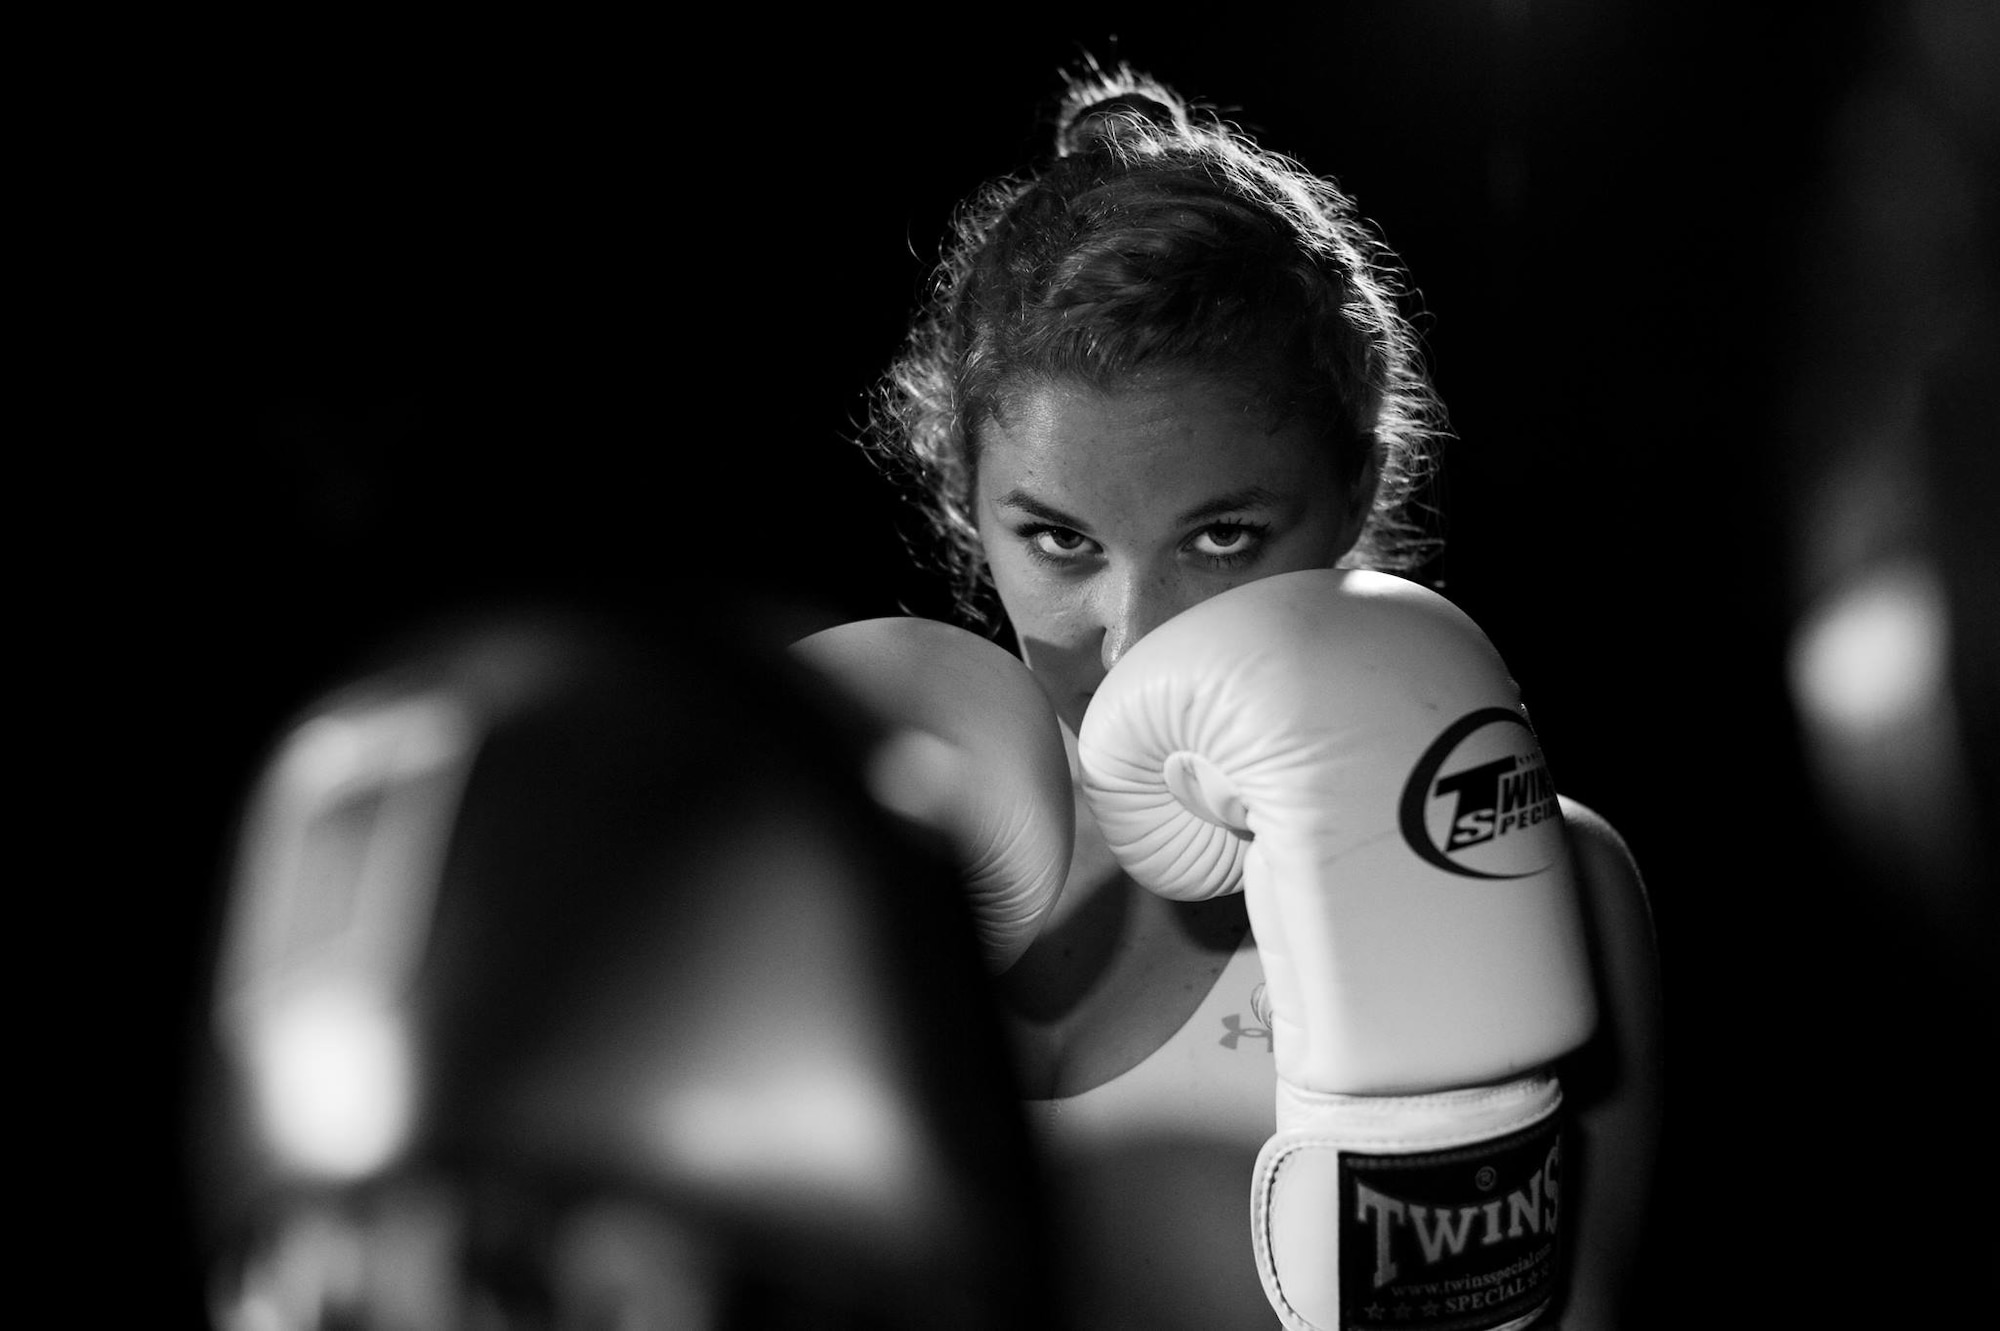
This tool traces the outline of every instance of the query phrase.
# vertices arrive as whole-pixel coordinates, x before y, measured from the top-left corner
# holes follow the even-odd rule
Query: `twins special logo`
[[[1514,710],[1496,707],[1471,712],[1440,733],[1415,765],[1402,794],[1399,823],[1405,840],[1421,858],[1453,874],[1497,881],[1539,873],[1557,859],[1561,849],[1562,824],[1556,792],[1526,718]]]

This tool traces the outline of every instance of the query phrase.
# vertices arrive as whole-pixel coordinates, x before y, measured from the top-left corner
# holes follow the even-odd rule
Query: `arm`
[[[1598,1037],[1601,983],[1563,814],[1506,665],[1474,622],[1437,594],[1388,575],[1306,570],[1244,583],[1188,609],[1138,641],[1099,685],[1078,740],[1087,796],[1108,843],[1137,882],[1178,901],[1243,891],[1264,972],[1276,1069],[1275,1126],[1253,1173],[1251,1243],[1268,1300],[1284,1325],[1301,1331],[1517,1328],[1558,1308],[1571,1285],[1559,1256],[1582,1223],[1583,1151],[1561,1140],[1559,1069]]]
[[[1640,873],[1623,839],[1602,816],[1565,796],[1562,802],[1573,851],[1599,1001],[1600,1025],[1591,1042],[1564,1061],[1561,1071],[1580,1146],[1578,1201],[1568,1220],[1575,1245],[1572,1281],[1559,1323],[1563,1331],[1605,1331],[1623,1324],[1644,1234],[1660,1139],[1664,1080],[1661,975],[1652,915]]]

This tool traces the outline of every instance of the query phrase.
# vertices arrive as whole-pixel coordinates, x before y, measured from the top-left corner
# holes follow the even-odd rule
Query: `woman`
[[[1098,683],[1136,640],[1178,612],[1238,584],[1294,570],[1342,566],[1411,572],[1432,550],[1409,509],[1443,419],[1402,313],[1398,268],[1336,187],[1265,151],[1146,76],[1091,68],[1070,82],[1051,159],[1035,172],[991,185],[963,209],[931,297],[883,388],[871,446],[916,489],[940,539],[967,618],[991,625],[993,600],[1072,742]],[[1151,895],[1118,870],[1079,799],[1076,852],[1055,913],[1000,984],[1032,1110],[1052,1164],[1081,1325],[1269,1326],[1247,1239],[1250,1165],[1272,1126],[1270,1041],[1257,1009],[1260,974],[1240,896],[1188,906]],[[1612,1325],[1634,1261],[1656,1133],[1657,987],[1647,906],[1623,845],[1600,818],[1566,804],[1597,946],[1605,1030],[1564,1075],[1583,1127],[1587,1165],[1565,1326]]]

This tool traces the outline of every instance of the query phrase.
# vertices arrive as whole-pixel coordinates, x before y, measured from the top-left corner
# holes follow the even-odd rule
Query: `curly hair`
[[[913,491],[940,546],[960,612],[971,622],[991,623],[989,587],[973,509],[979,427],[1000,417],[1009,393],[1038,382],[1071,381],[1111,389],[1152,371],[1191,373],[1225,382],[1277,421],[1303,415],[1327,444],[1341,485],[1375,484],[1369,516],[1344,565],[1410,572],[1432,556],[1436,542],[1413,514],[1413,501],[1446,425],[1413,329],[1399,304],[1409,297],[1396,256],[1362,223],[1338,186],[1259,146],[1239,130],[1126,65],[1107,72],[1093,64],[1067,78],[1051,158],[1031,173],[993,181],[959,207],[932,283],[902,349],[875,391],[864,445]]]

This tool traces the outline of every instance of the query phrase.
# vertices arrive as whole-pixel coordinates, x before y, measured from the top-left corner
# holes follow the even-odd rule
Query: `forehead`
[[[1334,486],[1331,454],[1302,417],[1278,422],[1226,387],[1199,377],[1146,379],[1110,389],[1066,382],[1036,384],[1011,394],[1003,418],[987,421],[979,431],[978,481],[982,502],[1000,502],[1008,491],[1022,490],[1045,503],[1125,509],[1135,505],[1180,509],[1229,492],[1257,488],[1300,501],[1329,494]]]

